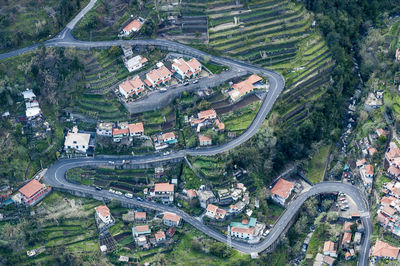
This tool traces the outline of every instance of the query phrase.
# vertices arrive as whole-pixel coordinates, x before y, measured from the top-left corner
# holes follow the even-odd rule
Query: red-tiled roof
[[[343,236],[342,243],[342,245],[346,244],[351,242],[352,234],[349,232],[345,232]]]
[[[246,234],[252,235],[254,232],[254,227],[245,228],[237,227],[233,227],[235,226],[231,227],[231,232],[241,233]]]
[[[146,212],[135,212],[134,215],[135,219],[146,219]]]
[[[201,134],[198,136],[200,143],[205,142],[211,141],[213,140],[209,137]]]
[[[351,222],[345,222],[344,225],[344,231],[347,232],[351,232],[351,226],[355,223]]]
[[[379,240],[377,240],[375,246],[373,247],[372,256],[377,257],[387,257],[395,259],[397,259],[399,255],[400,248],[389,245],[389,244]]]
[[[197,196],[197,194],[195,190],[193,189],[189,189],[188,191],[187,189],[187,194],[190,199],[191,199]]]
[[[383,213],[390,216],[391,218],[396,212],[396,210],[388,205],[386,206],[382,209],[382,211]]]
[[[157,183],[156,185],[155,183],[154,190],[156,192],[173,192],[174,190],[174,186],[173,184],[165,183]]]
[[[140,226],[136,226],[136,231],[139,232],[144,232],[149,231],[149,226],[147,225],[138,225]]]
[[[102,205],[95,208],[95,209],[97,213],[98,213],[103,217],[110,216],[110,212],[109,208],[105,205]]]
[[[366,163],[367,163],[366,159],[364,158],[360,160],[357,160],[356,165],[358,167],[359,167],[365,164]]]
[[[207,209],[207,211],[211,212],[216,213],[217,209],[218,209],[218,207],[212,204],[208,204]]]
[[[142,24],[139,20],[136,19],[132,21],[124,27],[124,30],[127,32],[132,31],[130,30],[135,29],[137,31],[141,28]]]
[[[207,109],[209,110],[205,110],[198,113],[198,118],[201,119],[207,119],[211,117],[216,117],[216,115],[217,115],[215,110],[213,109]]]
[[[173,213],[168,212],[164,212],[164,214],[163,219],[166,220],[172,221],[178,223],[181,219],[181,217],[180,216]]]
[[[156,233],[155,232],[155,236],[156,240],[160,240],[165,239],[165,233],[162,231],[160,231]]]
[[[122,129],[114,128],[113,127],[112,132],[113,137],[114,135],[127,134],[129,133],[129,129],[128,128]]]
[[[143,133],[144,131],[143,123],[141,122],[137,123],[129,124],[128,126],[130,134],[131,133]]]
[[[161,139],[163,140],[172,138],[173,140],[175,137],[175,136],[174,132],[168,132],[163,134],[162,133]]]
[[[399,169],[396,167],[392,165],[387,169],[387,171],[388,173],[395,176],[396,177],[398,177],[400,174],[400,169]]]
[[[200,62],[195,58],[190,59],[188,62],[187,62],[190,67],[194,70],[199,69],[201,66]]]
[[[324,245],[323,251],[326,252],[336,252],[335,245],[336,244],[332,241],[326,241],[325,240]]]
[[[365,171],[367,175],[373,175],[374,173],[374,169],[372,165],[370,164],[366,165],[365,166]]]
[[[40,183],[40,182],[35,179],[32,179],[32,180],[21,188],[20,187],[19,192],[25,196],[27,198],[29,198],[36,194],[38,192],[45,187],[45,185]]]
[[[295,184],[284,179],[280,178],[278,181],[271,190],[271,194],[275,194],[285,199],[288,197],[291,191]]]

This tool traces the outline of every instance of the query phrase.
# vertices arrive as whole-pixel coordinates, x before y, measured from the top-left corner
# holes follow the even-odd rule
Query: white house
[[[373,166],[370,164],[368,164],[362,167],[361,166],[360,173],[365,186],[367,187],[371,186],[373,180],[374,170]]]
[[[197,59],[193,58],[186,62],[183,58],[178,58],[180,59],[174,59],[173,61],[172,68],[182,79],[189,78],[189,79],[198,76],[201,71],[202,67],[200,63],[199,63]]]
[[[111,216],[109,208],[105,205],[102,205],[95,208],[96,212],[96,215],[100,218],[103,223],[108,224],[112,222]]]
[[[36,100],[36,96],[33,92],[31,88],[30,90],[27,90],[23,92],[22,93],[23,96],[25,101],[33,101],[35,98]]]
[[[207,207],[206,212],[206,216],[207,216],[214,219],[224,219],[226,215],[226,211],[223,209],[219,208],[219,207],[212,204],[209,204]]]
[[[100,136],[112,136],[112,133],[113,123],[107,122],[101,122],[103,123],[98,123],[97,126],[96,130],[96,134]]]
[[[89,147],[90,138],[90,134],[84,133],[79,133],[78,131],[78,127],[74,126],[72,130],[73,131],[68,132],[65,138],[64,147],[65,151],[67,151],[74,150],[82,153],[86,153],[86,152]]]
[[[161,66],[161,67],[157,69],[153,69],[153,70],[146,74],[146,78],[144,81],[148,87],[155,87],[159,85],[166,85],[171,79],[172,74],[165,66]]]
[[[238,227],[231,227],[230,232],[231,232],[231,236],[237,238],[247,240],[252,240],[254,236],[254,232],[255,228],[253,227],[246,228]]]
[[[133,123],[128,125],[129,133],[131,137],[136,137],[145,135],[144,134],[144,128],[143,123],[139,122],[140,123]]]
[[[135,19],[129,23],[123,28],[122,33],[123,35],[127,36],[134,32],[138,32],[141,28],[144,22],[143,18],[139,17],[140,18]]]
[[[285,205],[286,200],[288,199],[294,187],[294,183],[288,181],[281,178],[278,181],[271,190],[272,198],[273,200],[282,205]]]
[[[131,72],[138,70],[144,66],[144,65],[148,60],[140,55],[138,55],[136,56],[126,60],[124,60],[124,63],[130,73]]]
[[[137,95],[144,91],[144,83],[140,80],[139,76],[137,76],[132,79],[124,82],[119,85],[119,92],[126,98],[128,98],[134,95],[134,94],[138,94]]]
[[[161,199],[163,203],[169,204],[167,203],[172,203],[174,199],[174,186],[173,184],[165,183],[156,183],[154,186],[154,192],[151,193],[151,196],[157,198]]]

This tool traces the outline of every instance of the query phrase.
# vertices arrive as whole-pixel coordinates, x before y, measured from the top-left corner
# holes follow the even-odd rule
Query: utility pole
[[[232,247],[231,236],[231,229],[229,224],[228,229],[227,244],[227,245],[230,249]]]

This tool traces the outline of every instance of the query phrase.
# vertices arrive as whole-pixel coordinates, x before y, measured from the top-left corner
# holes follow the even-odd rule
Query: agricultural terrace
[[[160,50],[155,49],[143,52],[142,55],[146,57],[149,61],[147,65],[139,70],[131,73],[127,70],[122,61],[120,48],[113,47],[108,50],[92,50],[88,51],[78,50],[77,53],[83,59],[84,71],[84,78],[79,84],[83,93],[75,103],[69,110],[74,113],[82,114],[88,117],[106,121],[119,121],[129,119],[129,114],[116,97],[113,92],[122,81],[135,76],[149,68],[164,55]]]
[[[209,21],[209,46],[220,53],[281,72],[284,76],[286,81],[286,89],[275,107],[275,111],[281,115],[284,129],[301,124],[308,116],[307,103],[317,101],[325,92],[325,85],[330,81],[330,74],[334,65],[328,48],[321,36],[311,27],[314,20],[311,14],[306,11],[302,4],[294,3],[290,1],[265,0],[261,1],[251,1],[247,4],[232,5],[232,1],[224,0],[208,2],[206,11]]]

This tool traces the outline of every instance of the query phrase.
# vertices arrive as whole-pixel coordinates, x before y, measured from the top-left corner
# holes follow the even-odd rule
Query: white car
[[[124,194],[123,193],[119,191],[115,191],[115,194],[120,195]]]
[[[116,192],[112,189],[109,189],[110,194],[111,193],[115,193]]]
[[[131,199],[133,198],[133,195],[130,193],[125,193],[125,197]]]

